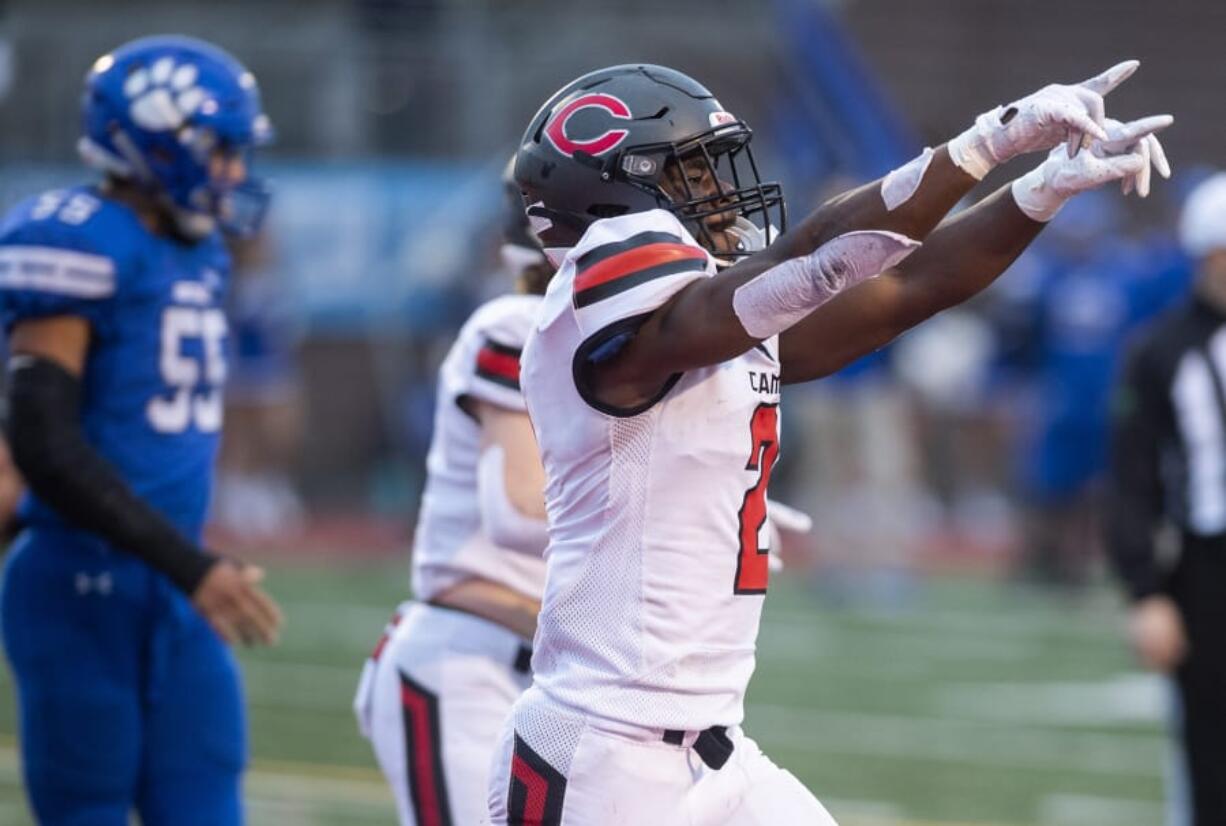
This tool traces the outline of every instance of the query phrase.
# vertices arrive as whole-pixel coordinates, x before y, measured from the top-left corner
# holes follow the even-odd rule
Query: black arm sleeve
[[[135,494],[110,463],[86,441],[80,427],[80,381],[52,360],[18,354],[10,362],[6,431],[13,460],[31,490],[69,522],[82,529],[98,534],[116,547],[134,555],[160,571],[185,592],[191,595],[218,557],[201,551],[155,509]]]
[[[1162,575],[1158,565],[1154,538],[1163,516],[1163,492],[1160,461],[1162,403],[1165,393],[1160,374],[1152,365],[1151,356],[1144,348],[1131,351],[1112,400],[1111,459],[1106,519],[1107,549],[1116,572],[1135,601],[1162,591]]]

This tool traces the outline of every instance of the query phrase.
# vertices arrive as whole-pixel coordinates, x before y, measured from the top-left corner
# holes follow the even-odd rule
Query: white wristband
[[[972,126],[948,142],[947,147],[951,160],[965,172],[980,181],[995,167],[996,163],[989,150],[987,138],[985,130],[989,127],[989,119],[994,118],[999,120],[999,108],[980,115]]]
[[[1068,197],[1058,194],[1049,184],[1045,176],[1044,165],[1040,165],[1021,177],[1013,181],[1011,188],[1012,197],[1020,210],[1032,220],[1045,223],[1051,221],[1066,202]]]
[[[887,174],[882,180],[881,187],[882,199],[888,211],[892,211],[910,199],[918,189],[934,155],[934,150],[926,146],[921,154],[909,162]]]

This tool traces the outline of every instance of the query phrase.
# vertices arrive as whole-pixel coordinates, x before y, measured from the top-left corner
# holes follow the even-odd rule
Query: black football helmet
[[[700,242],[719,257],[745,256],[770,243],[786,226],[785,202],[779,183],[762,183],[750,146],[752,132],[745,123],[726,112],[710,91],[689,77],[673,69],[649,64],[626,64],[591,72],[566,85],[549,99],[531,121],[515,157],[514,178],[523,195],[529,214],[545,248],[571,248],[594,220],[658,208],[668,209],[683,221]],[[701,161],[722,190],[715,194],[694,193],[687,173],[676,176],[685,184],[684,200],[670,195],[662,185],[670,165]],[[734,212],[736,220],[720,231],[735,239],[735,251],[716,243],[705,219]]]

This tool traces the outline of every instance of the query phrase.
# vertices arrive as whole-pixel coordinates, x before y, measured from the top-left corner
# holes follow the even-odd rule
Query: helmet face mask
[[[629,147],[622,153],[618,164],[627,181],[648,187],[663,207],[674,213],[707,249],[721,258],[736,258],[751,254],[774,240],[786,225],[786,209],[781,186],[774,182],[762,183],[750,145],[751,131],[743,121],[732,121],[693,136],[681,142],[652,146]],[[754,235],[746,224],[760,231],[760,244],[750,243]],[[742,231],[729,233],[732,226],[740,226]],[[649,168],[656,170],[654,174],[640,174]]]
[[[215,175],[215,164],[224,168],[237,162],[244,171],[251,169],[254,153],[253,146],[239,146],[213,138],[202,145],[208,151],[201,156],[201,163],[209,169],[207,180],[193,191],[193,197],[198,207],[196,211],[211,216],[223,231],[239,237],[247,237],[253,234],[262,223],[272,194],[263,179],[246,174],[236,181],[227,174]]]
[[[734,259],[756,252],[786,228],[785,202],[780,184],[762,181],[750,145],[752,133],[746,124],[727,113],[708,90],[681,73],[659,66],[625,65],[590,73],[566,86],[544,105],[530,124],[516,157],[515,176],[546,249],[571,247],[594,220],[653,209],[668,209],[687,225],[696,239],[719,259]]]

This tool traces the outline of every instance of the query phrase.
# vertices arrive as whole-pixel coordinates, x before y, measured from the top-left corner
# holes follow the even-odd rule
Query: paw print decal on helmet
[[[199,73],[197,67],[190,63],[176,64],[173,58],[167,56],[159,59],[148,67],[141,67],[128,76],[123,85],[124,92],[131,102],[130,115],[134,123],[142,128],[156,132],[177,130],[198,110],[211,115],[208,109],[217,105],[196,82]]]

